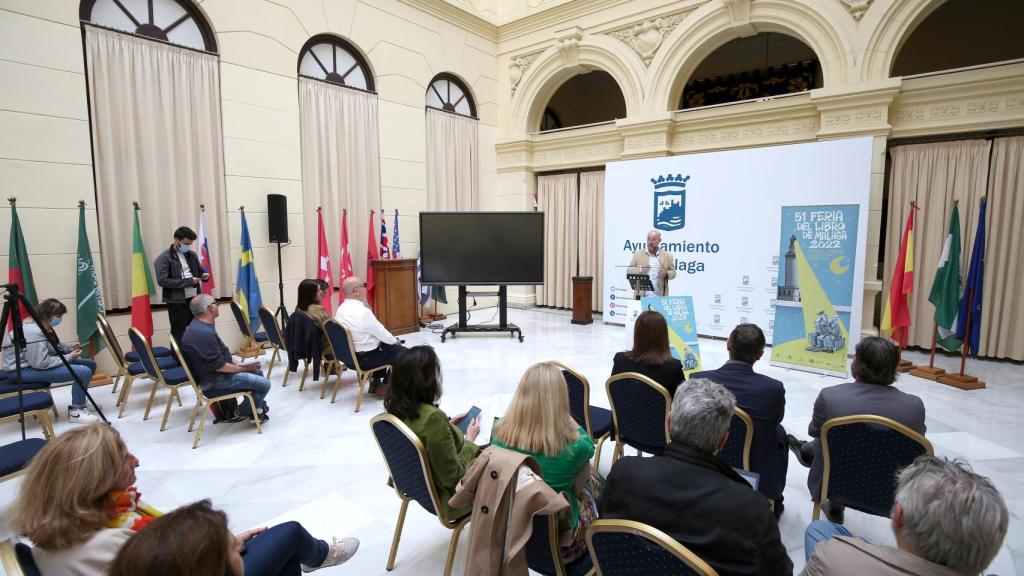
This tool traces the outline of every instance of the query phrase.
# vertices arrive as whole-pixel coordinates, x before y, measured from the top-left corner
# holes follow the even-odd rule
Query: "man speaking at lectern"
[[[647,235],[646,242],[646,250],[639,250],[635,252],[629,265],[627,273],[632,274],[644,273],[649,275],[655,290],[641,295],[646,296],[654,295],[661,296],[668,296],[668,281],[676,277],[675,258],[668,252],[660,249],[661,241],[661,232],[652,229]]]

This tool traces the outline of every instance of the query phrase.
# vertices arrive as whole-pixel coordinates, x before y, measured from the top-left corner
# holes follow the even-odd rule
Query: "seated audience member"
[[[428,456],[432,477],[441,505],[448,518],[456,518],[468,513],[469,509],[455,510],[447,504],[469,465],[480,452],[480,448],[473,442],[481,430],[476,418],[471,421],[465,434],[457,427],[465,414],[450,418],[436,406],[442,394],[442,377],[439,361],[432,347],[421,345],[408,349],[402,349],[394,360],[390,391],[384,402],[386,411],[402,420],[422,441]]]
[[[62,383],[71,381],[72,404],[68,408],[68,419],[70,423],[89,423],[98,421],[99,417],[88,408],[86,394],[81,387],[73,383],[72,373],[64,365],[56,350],[47,341],[48,335],[56,337],[53,327],[59,325],[68,308],[57,299],[50,298],[41,301],[35,311],[40,323],[36,323],[30,318],[24,319],[23,328],[26,345],[20,352],[20,360],[23,381],[32,382]],[[58,352],[64,354],[75,374],[85,386],[89,385],[96,367],[95,361],[81,358],[82,350],[80,345],[60,343]],[[17,367],[14,348],[12,344],[13,331],[8,331],[3,340],[2,369],[9,374],[12,381]]]
[[[350,332],[361,369],[367,370],[391,363],[399,351],[403,349],[398,339],[394,336],[382,325],[368,305],[365,280],[357,276],[351,276],[343,280],[342,287],[345,299],[339,306],[335,314],[335,319]],[[375,376],[368,391],[380,395],[386,395],[386,391],[383,387],[383,376]]]
[[[778,518],[783,512],[783,493],[788,465],[788,456],[786,433],[781,424],[785,411],[785,389],[782,382],[755,372],[752,367],[763,355],[766,341],[762,330],[755,324],[746,323],[735,326],[726,343],[730,359],[719,369],[690,374],[692,379],[706,378],[722,385],[735,395],[737,406],[749,414],[754,424],[754,433],[750,453],[750,468],[761,476],[757,490],[773,501],[775,514]]]
[[[727,438],[735,403],[735,396],[722,386],[706,379],[692,379],[679,387],[674,397],[669,422],[671,440],[663,454],[652,457],[623,457],[612,466],[599,505],[600,517],[641,522],[663,531],[688,548],[722,575],[787,575],[792,573],[792,564],[781,541],[778,525],[764,496],[756,491],[717,455]]]
[[[899,351],[895,344],[881,337],[869,337],[861,340],[856,347],[851,369],[855,381],[825,388],[819,394],[814,405],[812,420],[808,428],[808,434],[815,440],[803,443],[789,434],[788,443],[802,465],[810,467],[807,483],[813,502],[819,502],[824,465],[822,461],[819,441],[821,428],[827,420],[844,416],[863,414],[882,416],[896,421],[921,434],[925,433],[925,406],[919,397],[903,392],[892,386],[895,380],[899,357]],[[830,521],[842,524],[845,506],[824,502],[823,508]]]
[[[215,321],[219,314],[219,307],[211,295],[202,294],[191,299],[190,307],[195,319],[189,324],[181,343],[182,351],[198,384],[206,396],[213,397],[233,392],[248,391],[252,393],[261,423],[269,420],[265,398],[271,387],[271,381],[263,376],[258,362],[246,365],[234,365],[231,354],[215,331]],[[239,403],[237,414],[243,418],[254,418],[250,404],[246,401]]]
[[[64,433],[49,442],[28,466],[18,495],[8,515],[10,526],[33,541],[32,555],[43,575],[93,576],[106,574],[119,551],[136,532],[145,532],[162,514],[143,503],[135,485],[138,461],[129,451],[114,428],[104,423],[94,423]],[[248,552],[243,558],[250,574],[277,573],[260,571],[274,562],[280,567],[294,557],[315,567],[332,566],[348,560],[359,546],[356,539],[335,539],[332,544],[313,539],[295,522],[271,528],[247,543]],[[183,556],[196,554],[196,550],[183,545],[174,552]],[[132,574],[156,574],[155,570],[143,569]],[[172,547],[173,541],[160,539],[164,546]],[[242,539],[252,538],[248,532]]]
[[[989,479],[974,473],[966,463],[925,455],[900,472],[891,519],[897,547],[872,544],[852,536],[843,526],[824,520],[815,521],[806,529],[805,548],[808,559],[803,575],[811,576],[909,575],[954,576],[978,575],[995,558],[1007,533],[1008,511],[1003,499]]]
[[[665,388],[671,397],[679,385],[685,380],[682,363],[671,355],[669,344],[667,323],[663,315],[656,311],[650,310],[641,313],[637,318],[634,330],[634,342],[632,350],[615,353],[611,376],[627,372],[639,373],[650,378]]]
[[[309,279],[301,281],[298,286],[298,295],[296,309],[310,317],[315,322],[317,326],[321,326],[331,318],[321,303],[326,291],[319,284],[324,281]],[[321,337],[321,350],[328,350],[329,343],[325,333]]]
[[[492,437],[492,445],[526,454],[538,461],[544,479],[554,491],[567,493],[571,508],[567,528],[571,535],[567,544],[563,539],[562,556],[564,561],[570,562],[586,553],[585,531],[597,516],[596,502],[602,487],[602,480],[591,468],[589,462],[595,451],[594,441],[582,426],[574,421],[570,413],[567,387],[560,368],[548,363],[539,363],[529,368],[522,377],[507,411],[495,427]],[[581,482],[579,492],[574,487],[575,481],[582,468],[586,478]]]

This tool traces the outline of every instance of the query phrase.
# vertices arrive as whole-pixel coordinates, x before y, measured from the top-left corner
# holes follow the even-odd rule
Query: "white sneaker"
[[[360,543],[357,538],[345,538],[339,539],[334,536],[330,545],[328,553],[321,565],[316,567],[311,567],[304,565],[301,566],[301,570],[306,573],[315,571],[322,568],[340,565],[346,562],[355,554],[359,547]]]
[[[76,407],[68,406],[68,419],[70,424],[88,424],[100,421],[100,417],[93,413],[92,413],[88,407]]]

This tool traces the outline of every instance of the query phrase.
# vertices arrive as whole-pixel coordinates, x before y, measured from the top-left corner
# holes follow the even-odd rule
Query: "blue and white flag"
[[[392,252],[392,258],[397,259],[401,258],[399,238],[399,227],[398,210],[395,208],[394,215],[393,235]]]
[[[430,287],[426,286],[421,283],[422,269],[421,251],[417,257],[416,275],[418,287],[418,301],[420,305],[426,305],[430,297]]]

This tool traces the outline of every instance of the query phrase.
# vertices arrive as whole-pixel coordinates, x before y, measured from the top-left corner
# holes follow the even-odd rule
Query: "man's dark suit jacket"
[[[644,458],[624,456],[613,465],[599,504],[599,516],[603,518],[633,520],[655,527],[679,541],[711,566],[721,575],[762,575],[783,576],[792,574],[792,563],[781,541],[777,523],[765,497],[752,489],[734,470],[709,452],[673,441],[662,455]]]
[[[819,441],[821,428],[827,420],[839,417],[860,414],[868,414],[886,417],[902,424],[921,434],[925,434],[925,406],[919,397],[900,391],[893,386],[867,383],[857,381],[838,385],[823,389],[819,394],[815,402],[812,420],[808,428],[808,434],[813,438],[814,460],[808,476],[808,485],[813,501],[819,501],[823,474],[823,462]]]
[[[782,382],[755,372],[749,363],[730,360],[718,370],[711,370],[692,374],[690,379],[705,378],[724,386],[735,395],[738,406],[750,415],[754,423],[754,434],[750,456],[751,469],[760,475],[759,491],[770,499],[778,500],[782,497],[788,466],[788,454],[786,433],[781,423],[785,413],[785,389]]]

